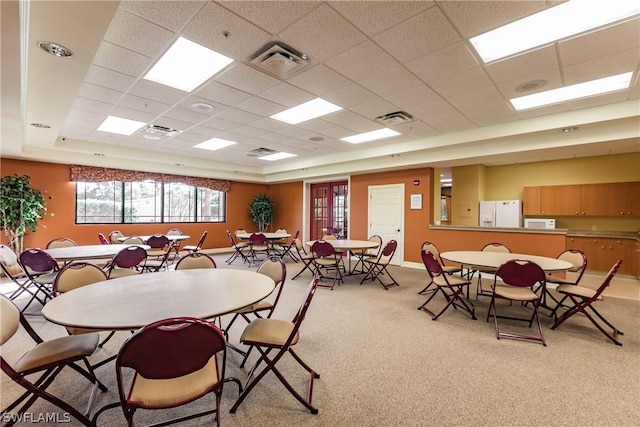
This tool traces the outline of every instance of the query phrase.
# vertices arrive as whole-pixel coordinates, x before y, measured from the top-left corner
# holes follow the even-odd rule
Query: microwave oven
[[[524,221],[524,228],[547,229],[555,229],[555,219],[541,218],[526,218]]]

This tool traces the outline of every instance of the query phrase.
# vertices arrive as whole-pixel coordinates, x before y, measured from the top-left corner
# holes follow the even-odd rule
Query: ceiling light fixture
[[[108,116],[97,129],[99,131],[112,133],[130,136],[139,129],[147,123],[113,116]]]
[[[201,102],[196,102],[192,104],[191,105],[192,108],[203,112],[209,112],[214,111],[215,107],[212,105],[207,103]]]
[[[376,140],[390,137],[394,136],[401,135],[400,133],[391,129],[387,128],[377,130],[373,131],[355,135],[340,139],[343,141],[349,142],[354,144]]]
[[[283,159],[297,156],[298,155],[294,154],[283,152],[279,152],[281,153],[277,153],[265,156],[259,157],[257,158],[261,160],[274,161]]]
[[[312,100],[270,116],[270,118],[294,125],[308,120],[329,114],[343,109],[342,108],[323,99],[319,98],[316,98]]]
[[[193,148],[197,148],[209,150],[214,151],[236,144],[237,142],[222,139],[218,138],[213,138],[193,146]]]
[[[41,41],[37,43],[38,47],[48,53],[57,57],[64,58],[69,58],[73,56],[73,52],[69,49],[61,45],[51,42],[45,41]]]
[[[640,2],[630,0],[608,2],[595,0],[593,1],[571,0],[469,39],[485,63],[494,61],[536,48],[630,18],[640,13]]]
[[[188,92],[192,91],[221,70],[234,61],[232,59],[180,36],[144,77],[144,79],[148,80]]]
[[[598,95],[628,88],[630,84],[633,72],[628,72],[620,74],[590,81],[563,87],[520,97],[511,99],[510,101],[514,108],[519,111],[562,102]]]

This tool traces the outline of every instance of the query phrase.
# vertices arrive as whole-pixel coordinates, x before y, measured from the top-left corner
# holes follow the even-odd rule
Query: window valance
[[[77,165],[70,165],[70,177],[71,181],[90,182],[102,182],[113,181],[130,182],[150,180],[165,183],[178,183],[207,188],[211,190],[226,192],[230,190],[231,183],[227,180],[223,180],[199,177],[195,177],[175,175],[150,172],[136,171],[98,167]]]

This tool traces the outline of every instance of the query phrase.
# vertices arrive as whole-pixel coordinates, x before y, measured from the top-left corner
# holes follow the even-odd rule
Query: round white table
[[[194,269],[192,270],[174,270],[141,274],[112,279],[82,287],[55,297],[45,305],[42,311],[44,317],[51,322],[65,326],[102,330],[130,330],[137,329],[158,320],[174,317],[187,316],[206,319],[225,314],[260,301],[270,294],[276,285],[268,276],[253,271],[226,269]]]
[[[115,255],[121,250],[133,245],[125,244],[101,244],[99,245],[83,245],[45,249],[46,252],[58,261],[67,262],[77,260],[87,260],[113,257]],[[149,249],[149,245],[135,245],[145,249]]]
[[[572,267],[571,263],[554,258],[532,255],[516,253],[489,252],[481,251],[449,251],[439,254],[443,259],[469,266],[478,266],[492,268],[496,268],[507,261],[515,259],[526,260],[534,262],[540,266],[546,272],[550,272],[565,271]]]
[[[287,233],[264,232],[260,233],[259,234],[264,234],[268,241],[269,240],[274,240],[285,239],[291,237],[291,234]],[[237,238],[245,240],[248,240],[253,233],[238,233],[236,236]],[[259,233],[257,231],[256,234],[257,234]]]

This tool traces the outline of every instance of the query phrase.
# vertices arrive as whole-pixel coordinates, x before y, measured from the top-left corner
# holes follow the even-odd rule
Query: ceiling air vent
[[[250,151],[247,155],[247,156],[252,157],[263,156],[271,154],[276,153],[276,150],[271,149],[262,147]]]
[[[176,129],[175,129],[153,124],[148,124],[143,130],[144,133],[167,137],[174,136],[182,132]]]
[[[252,67],[278,78],[284,80],[313,65],[313,61],[309,60],[305,55],[298,51],[281,42],[273,42],[266,45],[253,56],[249,63]]]
[[[390,113],[377,117],[376,120],[388,126],[393,126],[412,121],[413,117],[409,114],[403,111],[398,111]]]

